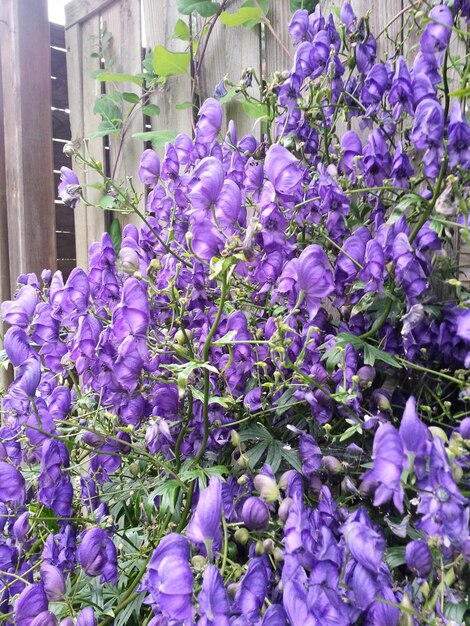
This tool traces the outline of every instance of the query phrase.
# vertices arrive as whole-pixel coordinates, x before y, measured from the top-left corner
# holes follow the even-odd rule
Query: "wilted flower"
[[[61,167],[60,183],[58,187],[58,194],[63,203],[73,209],[79,201],[81,189],[77,175],[68,167]]]

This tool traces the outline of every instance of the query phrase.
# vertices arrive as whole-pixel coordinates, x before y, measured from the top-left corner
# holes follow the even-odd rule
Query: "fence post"
[[[18,274],[34,272],[39,275],[44,268],[56,269],[56,255],[54,194],[52,174],[53,169],[52,142],[49,28],[46,0],[2,0],[0,12],[0,55],[2,66],[3,98],[3,122],[5,153],[6,195],[8,233],[10,286],[14,288]]]

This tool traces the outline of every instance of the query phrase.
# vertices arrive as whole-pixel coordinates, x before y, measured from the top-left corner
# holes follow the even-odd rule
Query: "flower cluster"
[[[15,298],[2,304],[5,358],[15,374],[1,398],[0,459],[0,614],[2,623],[24,626],[99,626],[146,623],[155,626],[438,625],[462,622],[468,605],[470,421],[470,297],[451,263],[448,243],[455,232],[468,237],[470,131],[460,91],[449,90],[450,65],[467,80],[469,63],[452,55],[451,35],[460,36],[470,15],[468,0],[434,5],[422,23],[418,49],[411,62],[400,52],[384,62],[377,58],[377,44],[366,19],[357,17],[348,3],[342,7],[339,24],[316,11],[297,10],[288,29],[296,46],[292,69],[267,84],[265,96],[271,112],[262,141],[251,134],[239,138],[233,121],[222,138],[223,107],[215,97],[201,106],[193,138],[180,133],[160,157],[150,148],[143,153],[138,174],[148,191],[144,215],[132,188],[121,187],[103,174],[103,190],[124,210],[141,212],[142,226],[126,225],[118,247],[107,233],[90,248],[89,271],[75,268],[65,282],[60,272],[20,276]],[[76,174],[64,167],[58,192],[65,203],[75,207],[82,195]],[[405,17],[418,25],[423,16],[410,7]]]

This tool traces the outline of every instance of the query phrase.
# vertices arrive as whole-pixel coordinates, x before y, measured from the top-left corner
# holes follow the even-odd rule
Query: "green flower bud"
[[[279,489],[275,480],[263,474],[258,474],[254,479],[254,485],[258,492],[265,502],[270,503],[274,502],[278,499],[279,495]]]
[[[246,545],[250,538],[250,534],[248,530],[246,528],[242,527],[242,528],[237,529],[235,533],[234,534],[234,538],[237,543],[241,545]]]

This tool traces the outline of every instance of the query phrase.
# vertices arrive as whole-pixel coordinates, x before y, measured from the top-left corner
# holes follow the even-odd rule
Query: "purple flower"
[[[140,179],[143,184],[151,186],[155,186],[160,174],[160,161],[158,156],[155,151],[151,149],[146,149],[141,156],[138,174]]]
[[[377,109],[387,88],[388,82],[388,76],[386,68],[383,64],[378,63],[373,66],[366,75],[363,88],[361,92],[361,101],[367,108],[365,115],[369,115]]]
[[[202,159],[192,173],[192,177],[188,188],[189,190],[187,195],[190,202],[192,221],[206,217],[210,214],[210,206],[215,203],[222,189],[224,181],[224,172],[222,164],[217,158],[211,156]]]
[[[305,476],[309,478],[320,469],[322,455],[319,447],[313,436],[306,434],[302,434],[300,438],[299,449],[300,456],[302,463],[302,471]]]
[[[17,293],[15,300],[11,301],[6,301],[1,304],[0,311],[4,322],[24,328],[28,327],[31,318],[35,310],[38,299],[36,291],[31,285],[25,285]]]
[[[282,195],[289,196],[295,195],[300,188],[300,184],[302,180],[303,173],[299,166],[299,160],[285,148],[278,144],[274,144],[267,150],[265,161],[265,173],[277,193]]]
[[[393,118],[395,122],[401,117],[404,108],[409,115],[413,115],[414,107],[414,99],[411,75],[410,74],[404,58],[401,55],[397,61],[395,74],[392,83],[390,91],[388,95],[388,100],[393,106]]]
[[[66,588],[65,580],[62,572],[52,564],[46,562],[40,567],[41,581],[44,586],[44,590],[49,601],[53,602],[57,602],[64,596]]]
[[[60,198],[65,205],[73,209],[79,201],[80,195],[80,187],[78,177],[70,168],[63,166],[60,171],[60,183],[58,186],[58,194]]]
[[[289,23],[288,27],[289,33],[295,43],[297,44],[303,41],[307,38],[309,23],[309,15],[307,9],[298,9],[293,15]]]
[[[308,311],[311,319],[316,315],[321,305],[321,301],[334,291],[333,275],[325,252],[319,245],[313,244],[304,249],[298,260],[297,273],[297,281],[298,287],[305,295],[306,302]]]
[[[48,609],[48,601],[42,584],[35,584],[25,587],[16,601],[15,606],[15,626],[31,626],[34,619],[37,616]]]
[[[429,14],[430,23],[426,27],[420,39],[420,46],[422,52],[429,53],[433,53],[440,52],[446,49],[449,43],[452,31],[453,19],[450,9],[442,4],[432,8]]]
[[[448,134],[448,142],[449,166],[454,167],[460,165],[465,168],[468,168],[470,164],[470,126],[466,119],[463,118],[461,105],[459,101],[454,101],[451,106],[449,119]]]
[[[270,516],[268,508],[266,504],[261,498],[254,496],[249,496],[244,502],[240,514],[241,520],[248,529],[253,530],[264,530],[268,525]]]
[[[148,567],[148,572],[143,586],[151,593],[152,599],[158,610],[167,614],[170,619],[180,622],[185,620],[192,621],[193,613],[192,599],[193,581],[191,570],[188,563],[190,554],[188,541],[180,535],[170,534],[163,538],[153,554]]]
[[[77,620],[77,626],[97,626],[97,621],[92,608],[90,607],[85,607],[79,614]]]
[[[424,169],[425,175],[434,178],[437,176],[440,166],[440,159],[443,153],[442,139],[444,132],[444,112],[440,104],[434,99],[427,98],[418,103],[415,113],[414,125],[409,137],[417,150],[426,150],[423,160],[425,165]]]
[[[404,453],[402,440],[397,430],[389,422],[380,425],[375,434],[372,457],[374,461],[372,469],[364,474],[361,489],[364,492],[374,491],[374,506],[379,506],[393,498],[393,502],[398,511],[403,512],[403,500],[404,494],[401,482],[401,475],[405,466],[406,460]]]
[[[196,127],[196,143],[205,145],[209,145],[213,143],[221,129],[223,114],[223,110],[221,105],[215,98],[207,98],[204,102],[199,112],[199,118]]]
[[[115,584],[118,578],[116,549],[112,540],[106,532],[102,528],[95,527],[85,532],[77,551],[77,558],[80,565],[87,575],[92,576],[101,576],[100,582],[110,582]]]
[[[16,367],[20,365],[33,354],[29,341],[29,337],[23,328],[14,326],[9,328],[4,337],[4,348],[12,365]]]
[[[194,253],[198,258],[208,263],[215,256],[220,255],[225,243],[224,239],[212,221],[208,219],[200,220],[191,228],[191,246]]]
[[[0,502],[9,502],[20,505],[24,503],[26,494],[25,485],[25,481],[21,473],[12,465],[4,461],[0,461]]]
[[[353,131],[348,131],[341,137],[341,146],[343,155],[341,161],[341,169],[352,182],[355,182],[358,169],[358,157],[362,156],[362,144],[358,135]]]
[[[226,590],[220,573],[214,565],[209,565],[204,572],[202,586],[198,598],[200,618],[198,624],[201,626],[228,626],[229,622],[228,618],[229,610],[229,604]]]
[[[133,277],[129,277],[125,282],[123,288],[121,302],[115,309],[113,315],[113,332],[118,339],[125,339],[128,335],[137,336],[145,336],[150,317],[149,306],[145,283]]]
[[[33,621],[31,622],[30,626],[57,626],[57,618],[52,612],[48,611],[43,611],[35,617]]]
[[[383,537],[369,525],[358,521],[346,523],[344,534],[345,540],[349,551],[354,560],[372,573],[376,573],[379,571],[385,551],[385,541]]]
[[[401,142],[397,142],[397,144],[393,160],[391,173],[392,183],[395,187],[407,189],[410,187],[410,178],[414,173],[412,166],[406,153],[403,152],[403,148]]]
[[[200,494],[196,509],[187,529],[187,537],[196,544],[205,544],[210,554],[210,547],[215,538],[220,534],[220,530],[222,507],[221,482],[215,475],[210,478],[209,485]]]
[[[260,611],[266,597],[268,586],[268,582],[266,568],[263,558],[253,558],[249,563],[247,571],[240,583],[235,598],[235,603],[237,610],[247,619],[249,623],[254,623],[258,620]]]
[[[63,442],[55,439],[46,439],[43,445],[41,464],[41,470],[39,478],[39,495],[41,502],[52,509],[60,517],[70,517],[72,513],[73,488],[68,473],[63,470],[69,468],[69,456],[67,448]]]
[[[431,571],[433,562],[431,550],[425,542],[421,540],[415,540],[407,543],[405,555],[407,565],[414,574],[420,578],[427,579]]]

